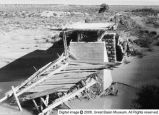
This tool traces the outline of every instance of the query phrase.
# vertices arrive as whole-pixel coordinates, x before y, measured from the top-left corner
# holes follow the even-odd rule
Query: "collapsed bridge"
[[[64,48],[63,52],[58,59],[47,64],[43,67],[38,70],[31,76],[19,85],[15,87],[12,87],[12,90],[8,91],[5,97],[0,100],[2,102],[9,99],[13,100],[17,103],[20,110],[22,110],[21,104],[27,101],[32,101],[36,109],[41,115],[45,114],[49,114],[52,110],[58,106],[63,104],[67,105],[66,102],[76,97],[85,97],[90,98],[90,94],[95,95],[99,95],[103,92],[110,87],[113,81],[111,75],[111,70],[114,65],[122,60],[122,59],[119,55],[118,49],[120,48],[118,44],[118,37],[115,32],[116,26],[114,23],[86,23],[82,24],[74,24],[61,29],[61,34],[62,40],[61,40],[54,44],[58,48]],[[122,53],[122,50],[119,51]]]

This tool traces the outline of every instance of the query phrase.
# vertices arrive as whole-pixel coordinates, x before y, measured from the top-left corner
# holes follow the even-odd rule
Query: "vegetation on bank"
[[[140,9],[136,9],[131,11],[133,14],[143,16],[157,16],[159,12],[159,10],[156,10],[152,8],[144,8]]]
[[[102,13],[108,11],[109,11],[109,6],[106,4],[104,3],[100,5],[100,9],[99,9],[98,13]]]

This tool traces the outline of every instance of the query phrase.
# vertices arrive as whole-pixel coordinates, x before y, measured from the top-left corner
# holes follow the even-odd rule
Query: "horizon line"
[[[1,4],[0,2],[0,5],[68,5],[81,6],[98,6],[101,4],[91,4],[93,5],[89,4],[56,4],[50,3],[52,4],[44,3],[35,3],[37,4],[31,3],[33,4],[29,3],[19,3],[21,4],[17,3],[15,3],[11,4],[13,3],[7,4]],[[159,6],[159,5],[149,4],[142,4],[144,5],[140,4],[109,4],[107,5],[114,6],[112,5],[119,6],[117,5],[126,6]]]

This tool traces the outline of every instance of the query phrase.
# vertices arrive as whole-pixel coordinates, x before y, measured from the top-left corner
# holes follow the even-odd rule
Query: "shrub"
[[[109,6],[106,4],[104,3],[100,5],[99,13],[101,13],[105,12],[109,10]]]
[[[131,53],[132,56],[139,56],[137,57],[142,58],[144,55],[142,52],[137,49],[134,49]]]
[[[147,24],[151,24],[154,28],[158,28],[159,26],[158,18],[154,17],[148,17],[145,22]]]
[[[153,36],[157,35],[157,32],[155,31],[153,31],[149,33]]]
[[[132,10],[132,12],[138,15],[140,14],[145,16],[149,15],[153,15],[156,16],[159,11],[151,8],[144,8],[142,9],[138,9]]]
[[[149,48],[151,43],[153,43],[147,38],[141,38],[133,41],[135,42],[135,43],[141,47],[148,48]]]

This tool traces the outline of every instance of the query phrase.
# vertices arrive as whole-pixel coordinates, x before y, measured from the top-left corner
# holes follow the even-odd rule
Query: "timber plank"
[[[64,85],[47,85],[43,86],[45,85],[41,86],[38,86],[33,88],[26,92],[40,92],[50,89],[55,89],[60,87],[62,89],[68,89],[74,85],[75,84],[66,84]]]
[[[45,96],[56,92],[60,89],[61,89],[61,87],[57,87],[59,88],[45,90],[45,91],[35,93],[28,95],[25,96],[24,100],[28,100],[35,99],[36,98]]]
[[[20,111],[22,111],[22,108],[17,95],[16,92],[15,88],[13,87],[15,86],[12,86],[13,94],[17,103],[18,106]]]
[[[61,79],[62,80],[66,78],[82,78],[87,76],[93,73],[97,73],[95,72],[84,72],[80,73],[72,73],[58,74],[54,75],[54,77],[51,77],[48,79],[44,81],[52,81],[53,80],[54,82],[54,79]]]
[[[75,83],[79,81],[79,79],[61,79],[63,80],[59,80],[49,81],[49,80],[44,82],[44,83],[39,84],[38,86],[50,84],[52,85],[61,84],[71,83]]]

